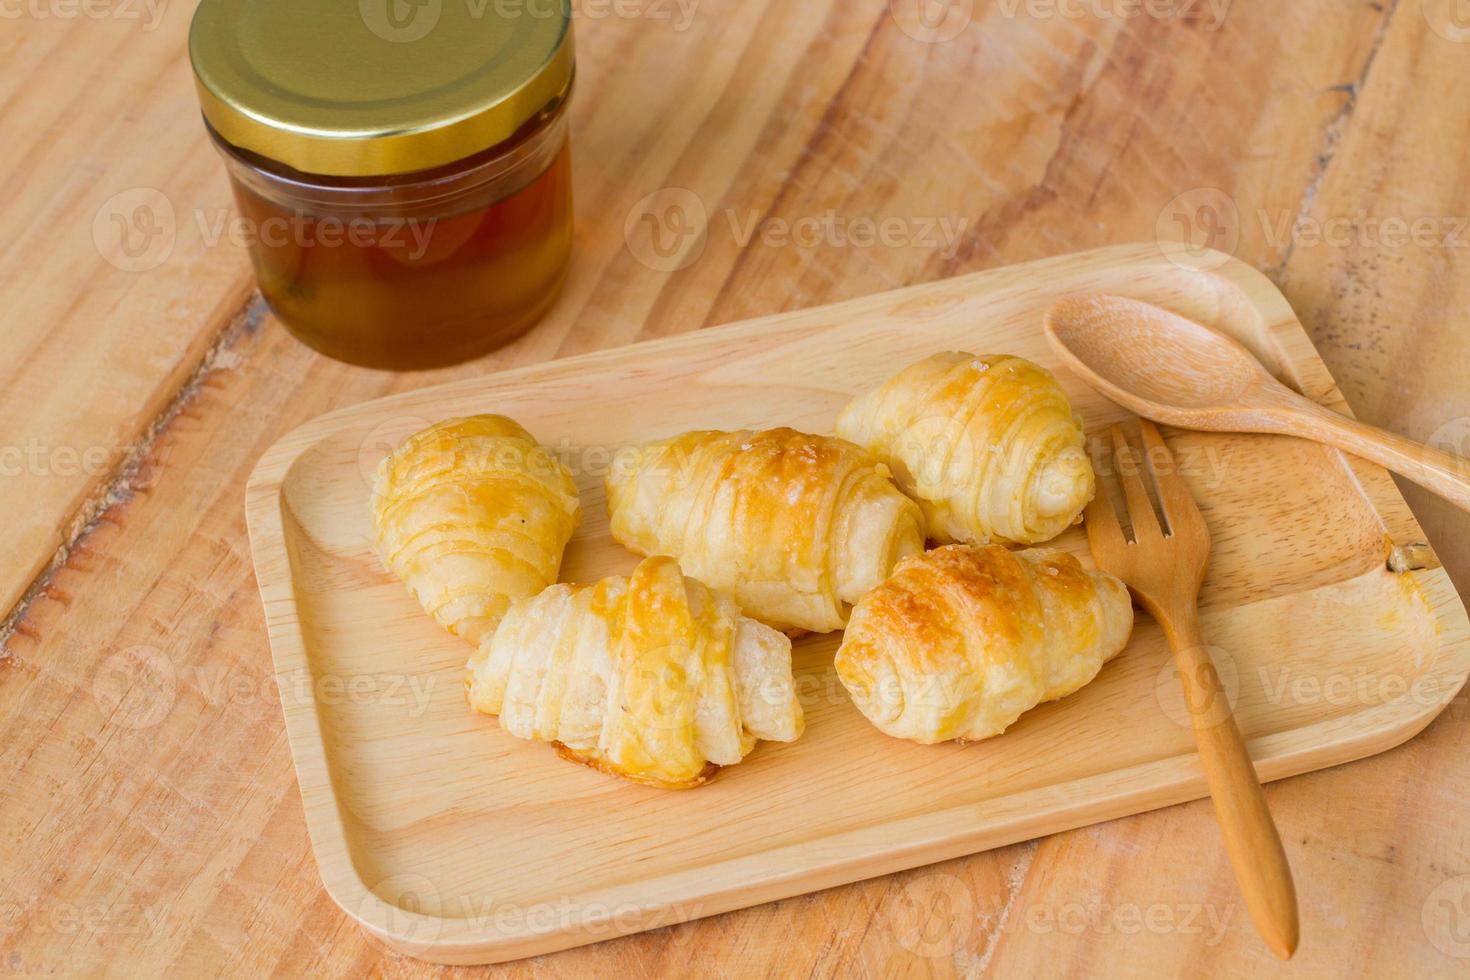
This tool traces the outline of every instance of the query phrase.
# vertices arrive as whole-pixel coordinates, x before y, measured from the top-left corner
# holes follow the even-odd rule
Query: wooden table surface
[[[0,974],[449,973],[385,952],[339,912],[320,885],[305,832],[246,545],[241,487],[257,456],[285,431],[322,412],[388,392],[1103,244],[1159,238],[1214,245],[1260,267],[1284,289],[1359,416],[1461,453],[1470,452],[1470,185],[1462,179],[1470,144],[1470,20],[1457,0],[893,0],[632,0],[578,4],[579,87],[572,113],[578,221],[576,265],[564,297],[540,327],[498,356],[451,370],[402,377],[332,364],[295,343],[255,300],[222,171],[199,123],[184,44],[192,3],[33,1],[4,7],[0,39],[0,605],[9,610],[0,643]],[[513,975],[1137,975],[1465,975],[1470,969],[1470,719],[1463,695],[1418,738],[1383,755],[1267,788],[1301,892],[1302,950],[1281,968],[1251,932],[1207,803],[1196,803],[508,967]],[[1470,518],[1407,487],[1406,494],[1462,593],[1470,587]]]

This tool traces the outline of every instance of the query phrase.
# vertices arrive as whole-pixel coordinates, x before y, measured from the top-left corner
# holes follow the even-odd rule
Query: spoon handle
[[[1408,438],[1357,421],[1314,405],[1314,410],[1300,414],[1302,425],[1301,434],[1370,460],[1406,477],[1464,509],[1470,510],[1470,460],[1428,446]]]

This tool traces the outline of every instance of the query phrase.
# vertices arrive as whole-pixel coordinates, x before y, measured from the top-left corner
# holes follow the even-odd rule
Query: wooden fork
[[[1156,426],[1141,419],[1142,438],[1167,529],[1161,529],[1141,473],[1144,469],[1120,426],[1111,427],[1112,460],[1125,496],[1132,540],[1126,538],[1103,486],[1085,512],[1085,525],[1091,549],[1098,566],[1125,581],[1134,597],[1159,622],[1173,651],[1203,767],[1232,866],[1252,920],[1271,949],[1284,960],[1293,956],[1299,936],[1296,896],[1288,863],[1248,752],[1231,713],[1229,702],[1201,635],[1196,598],[1207,566],[1210,543],[1206,524]]]

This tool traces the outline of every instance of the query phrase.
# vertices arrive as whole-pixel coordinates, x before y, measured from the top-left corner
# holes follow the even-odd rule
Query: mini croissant
[[[1083,433],[1062,390],[1048,371],[1020,357],[944,352],[912,364],[875,389],[857,397],[840,413],[837,434],[868,449],[892,469],[899,486],[922,504],[931,537],[938,541],[1039,543],[1051,539],[1076,522],[1095,491],[1094,474],[1085,449]]]
[[[580,517],[577,489],[569,471],[516,422],[502,416],[482,415],[440,422],[410,437],[378,467],[372,499],[372,516],[380,554],[388,568],[406,583],[426,611],[450,632],[474,643],[493,630],[512,600],[535,595],[556,580],[564,549]]]
[[[1088,572],[1068,553],[1047,549],[1012,552],[1000,546],[949,545],[902,561],[891,578],[864,597],[854,610],[835,660],[837,674],[860,710],[879,729],[892,736],[930,744],[951,739],[978,740],[1001,733],[1024,712],[1042,702],[1064,697],[1086,685],[1127,642],[1134,617],[1126,585],[1106,572]]]
[[[860,448],[843,440],[780,428],[767,431],[698,431],[620,452],[606,479],[611,536],[636,553],[675,555],[686,574],[732,594],[744,613],[778,628],[829,632],[844,625],[850,604],[886,577],[900,557],[923,550],[924,531],[921,510],[892,484],[886,469]]]
[[[739,764],[760,738],[791,742],[801,735],[804,720],[792,677],[790,643],[781,633],[740,615],[732,600],[683,575],[674,559],[654,556],[641,562],[630,577],[610,577],[593,586],[557,585],[513,605],[494,634],[470,657],[466,685],[471,707],[498,716],[503,729],[520,738],[557,743],[563,754],[609,773],[667,788],[686,788],[704,783],[718,766]]]

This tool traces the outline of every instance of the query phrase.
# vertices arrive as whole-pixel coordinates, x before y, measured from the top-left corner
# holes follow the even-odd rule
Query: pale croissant
[[[1048,370],[1017,356],[944,352],[910,365],[878,387],[852,400],[837,420],[837,434],[867,448],[890,467],[899,486],[922,504],[931,538],[940,541],[1039,543],[1051,539],[1077,521],[1096,489],[1093,470],[1085,449],[1082,429],[1064,393]]]
[[[1134,616],[1126,586],[1108,573],[1087,571],[1068,553],[1043,548],[1012,552],[1000,546],[949,545],[902,561],[890,579],[864,597],[855,610],[834,661],[838,676],[865,717],[886,734],[927,744],[953,739],[968,741],[998,735],[1034,705],[1066,696],[1086,685],[1127,642]]]
[[[484,415],[444,421],[412,435],[378,467],[372,498],[372,514],[379,552],[388,568],[405,582],[426,611],[450,632],[474,643],[493,630],[512,600],[535,595],[556,580],[564,550],[579,519],[580,507],[575,483],[569,471],[516,422],[502,416]]]
[[[675,555],[686,574],[731,593],[744,613],[778,628],[828,632],[844,625],[851,603],[887,576],[899,558],[922,550],[924,535],[921,511],[892,484],[886,469],[861,449],[843,440],[781,428],[765,431],[698,431],[632,448],[618,455],[606,479],[611,536],[636,553]]]
[[[630,779],[669,788],[684,788],[704,783],[717,767],[738,764],[761,738],[792,742],[803,732],[803,716],[792,677],[790,643],[782,633],[742,616],[731,599],[682,574],[673,558],[656,557],[643,560],[630,577],[610,577],[593,586],[556,585],[511,607],[497,630],[470,659],[466,681],[469,704],[478,711],[498,715],[502,729],[519,738],[557,743],[565,756]]]

